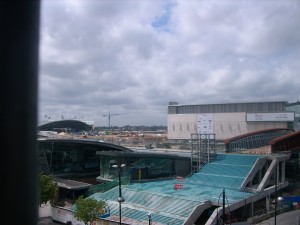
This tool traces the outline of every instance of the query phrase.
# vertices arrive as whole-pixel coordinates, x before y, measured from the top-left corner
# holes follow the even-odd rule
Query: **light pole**
[[[223,211],[222,220],[221,217],[219,219],[218,210],[217,208],[217,225],[220,225],[218,224],[222,225],[226,224],[224,223],[226,214],[225,209],[225,200],[226,196],[225,194],[225,190],[224,188],[222,192],[219,196],[218,203],[219,206],[219,201],[221,197],[221,194],[223,198],[222,205]],[[221,220],[221,224],[220,223]]]
[[[276,165],[275,172],[275,201],[274,205],[275,203],[274,210],[274,225],[278,224],[277,223],[277,214],[276,216],[277,212],[277,167]]]
[[[119,184],[119,196],[117,200],[119,203],[119,225],[121,225],[121,203],[124,202],[125,202],[125,200],[123,196],[122,197],[121,182],[121,170],[124,166],[125,168],[125,164],[119,164],[111,166],[114,168],[118,168],[118,172]]]
[[[277,223],[277,208],[278,202],[280,203],[284,200],[283,197],[279,196],[278,195],[278,187],[277,189],[278,183],[278,173],[277,169],[278,169],[276,165],[275,176],[275,191],[274,208],[275,213],[274,214],[274,225],[278,224]]]
[[[150,213],[148,213],[148,217],[149,225],[151,225],[152,219],[152,214]]]

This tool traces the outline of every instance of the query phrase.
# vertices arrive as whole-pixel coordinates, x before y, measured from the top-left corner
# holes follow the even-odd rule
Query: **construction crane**
[[[108,127],[110,130],[111,126],[111,116],[123,115],[126,113],[120,114],[112,114],[109,112],[108,114],[104,114],[103,117],[108,117]]]

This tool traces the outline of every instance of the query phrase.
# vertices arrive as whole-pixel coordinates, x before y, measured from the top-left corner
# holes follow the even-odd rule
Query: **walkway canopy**
[[[233,152],[251,149],[258,148],[265,146],[272,145],[278,145],[279,140],[281,142],[280,146],[287,146],[283,148],[287,151],[289,144],[286,144],[292,140],[293,140],[293,146],[295,147],[300,144],[296,142],[297,136],[299,140],[299,134],[293,130],[291,129],[279,128],[277,129],[267,129],[248,133],[231,138],[224,141],[226,152]],[[273,150],[271,151],[275,151],[275,146],[270,148]]]
[[[292,151],[300,150],[300,131],[295,132],[291,133],[290,133],[286,135],[279,137],[270,141],[271,149],[272,152]]]

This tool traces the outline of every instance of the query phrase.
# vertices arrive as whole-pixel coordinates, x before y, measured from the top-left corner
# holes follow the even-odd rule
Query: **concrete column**
[[[259,184],[262,180],[262,170],[259,170],[258,176]]]
[[[270,211],[270,196],[266,196],[266,209],[269,214]]]
[[[279,179],[279,161],[275,168],[275,185],[278,185]]]
[[[285,161],[282,161],[281,168],[282,173],[281,176],[281,180],[283,184],[285,181],[285,165],[286,165]]]
[[[251,202],[250,205],[250,211],[251,209],[250,214],[251,219],[253,216],[253,208],[254,210],[253,202]]]

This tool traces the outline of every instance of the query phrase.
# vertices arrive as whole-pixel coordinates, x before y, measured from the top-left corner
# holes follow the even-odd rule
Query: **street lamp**
[[[219,225],[221,221],[221,225],[222,225],[226,224],[224,223],[226,215],[225,208],[225,200],[226,196],[225,193],[225,189],[222,189],[224,190],[220,193],[218,201],[218,205],[219,205],[219,201],[221,197],[221,194],[223,198],[222,205],[223,211],[222,220],[220,216],[220,219],[218,213],[218,207],[217,210],[217,225]]]
[[[274,225],[278,224],[277,223],[277,217],[278,205],[280,210],[282,203],[284,200],[284,198],[280,196],[278,197],[276,196],[273,202],[274,204]]]
[[[119,184],[119,196],[117,200],[119,203],[119,225],[121,225],[121,203],[124,202],[125,202],[125,200],[123,196],[122,197],[121,182],[121,171],[124,166],[125,168],[125,164],[119,164],[111,166],[114,168],[118,168],[118,172]]]
[[[152,219],[152,214],[150,213],[148,213],[148,217],[149,225],[151,225]]]
[[[277,223],[277,208],[278,202],[281,203],[284,199],[283,197],[279,196],[278,195],[278,187],[277,189],[278,183],[278,175],[277,168],[276,166],[275,177],[275,191],[274,208],[275,213],[274,214],[274,225],[278,224]]]

